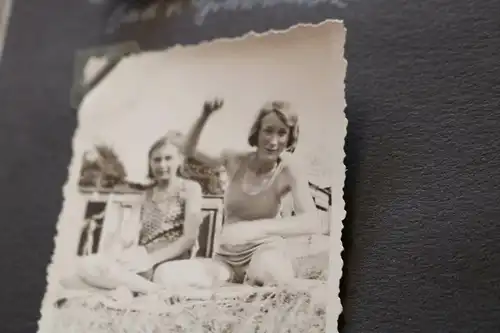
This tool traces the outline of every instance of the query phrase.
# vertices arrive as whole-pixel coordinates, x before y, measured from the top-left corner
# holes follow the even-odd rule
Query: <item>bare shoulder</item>
[[[187,198],[193,198],[193,196],[198,197],[200,197],[202,194],[202,190],[200,185],[198,182],[191,180],[184,180],[184,187]]]
[[[250,151],[237,150],[231,149],[225,149],[222,154],[223,156],[226,161],[236,161],[241,159],[249,155],[250,153]]]
[[[250,151],[234,150],[226,150],[223,152],[224,166],[226,170],[230,176],[234,174],[234,173],[238,168],[244,159],[245,160],[251,153]]]
[[[283,173],[288,177],[293,180],[302,179],[305,177],[306,172],[304,164],[301,160],[294,155],[287,152],[281,155],[281,160],[283,164]]]
[[[293,172],[302,171],[303,167],[303,163],[302,162],[297,156],[287,152],[284,152],[280,157],[284,170],[286,170],[290,172]]]

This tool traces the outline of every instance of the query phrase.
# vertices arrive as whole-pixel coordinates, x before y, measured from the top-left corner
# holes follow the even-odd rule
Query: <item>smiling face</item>
[[[263,160],[276,161],[279,157],[287,148],[289,140],[290,130],[289,126],[282,121],[276,112],[270,112],[262,118],[258,134],[257,151],[258,157]]]
[[[176,147],[170,144],[163,144],[154,149],[151,153],[150,158],[149,164],[152,179],[158,182],[170,180],[176,173],[182,161],[178,151]]]

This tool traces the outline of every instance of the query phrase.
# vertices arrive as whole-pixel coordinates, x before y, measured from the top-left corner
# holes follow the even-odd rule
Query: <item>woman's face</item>
[[[260,158],[267,160],[277,160],[282,153],[286,150],[289,138],[290,130],[288,126],[283,122],[281,120],[275,112],[271,112],[262,118],[260,129],[258,136],[258,141],[257,152]]]
[[[157,181],[168,180],[175,175],[181,163],[181,158],[176,147],[170,144],[166,144],[154,150],[151,155],[150,162],[150,167],[153,175],[153,179]]]

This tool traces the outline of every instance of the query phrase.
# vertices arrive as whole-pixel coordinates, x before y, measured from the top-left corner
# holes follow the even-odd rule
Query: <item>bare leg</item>
[[[258,251],[255,253],[248,268],[247,275],[250,281],[256,284],[267,285],[281,286],[285,288],[289,291],[301,292],[305,292],[313,297],[315,305],[321,308],[325,308],[327,304],[326,282],[309,279],[296,278],[292,260],[286,254],[281,248],[271,248]]]
[[[161,289],[160,286],[135,273],[124,268],[117,263],[102,256],[93,255],[81,258],[77,273],[80,278],[86,283],[94,287],[102,289],[116,289],[123,286],[133,292],[144,293],[144,294],[157,291]]]
[[[322,282],[317,280],[297,278],[296,275],[292,260],[287,254],[284,248],[279,244],[276,246],[270,246],[257,251],[252,258],[247,273],[249,280],[258,283],[266,285],[273,285],[302,286],[307,288],[309,286],[318,286],[322,284]]]
[[[295,271],[291,260],[281,248],[271,248],[267,249],[258,250],[253,256],[247,271],[247,277],[250,282],[255,284],[270,285],[287,285],[292,283],[295,279]]]
[[[221,285],[230,280],[232,274],[229,268],[217,261],[210,259],[190,259],[186,260],[180,260],[167,262],[157,267],[153,277],[153,281],[158,284],[171,289],[182,287],[213,288]]]
[[[87,283],[77,274],[72,274],[74,275],[66,276],[60,280],[60,284],[64,289],[71,290],[90,291],[94,291],[98,288],[91,286]]]

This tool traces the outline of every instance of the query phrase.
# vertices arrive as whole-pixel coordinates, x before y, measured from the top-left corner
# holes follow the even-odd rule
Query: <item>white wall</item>
[[[199,113],[204,101],[218,96],[225,99],[225,107],[212,118],[203,134],[201,147],[214,153],[225,147],[247,150],[246,137],[250,126],[258,110],[265,101],[272,99],[284,99],[290,101],[301,116],[301,137],[296,153],[307,161],[311,180],[318,185],[327,186],[332,184],[325,178],[339,170],[333,169],[331,153],[343,144],[343,136],[334,133],[343,133],[346,123],[343,113],[344,105],[344,92],[343,85],[345,66],[343,59],[343,28],[338,24],[335,29],[324,28],[295,30],[287,34],[257,38],[231,43],[220,42],[196,47],[177,48],[171,51],[143,54],[126,59],[115,70],[85,101],[80,111],[80,127],[78,138],[81,144],[89,146],[97,141],[112,144],[124,161],[132,180],[143,181],[146,171],[146,152],[150,144],[169,129],[177,129],[186,132]]]

